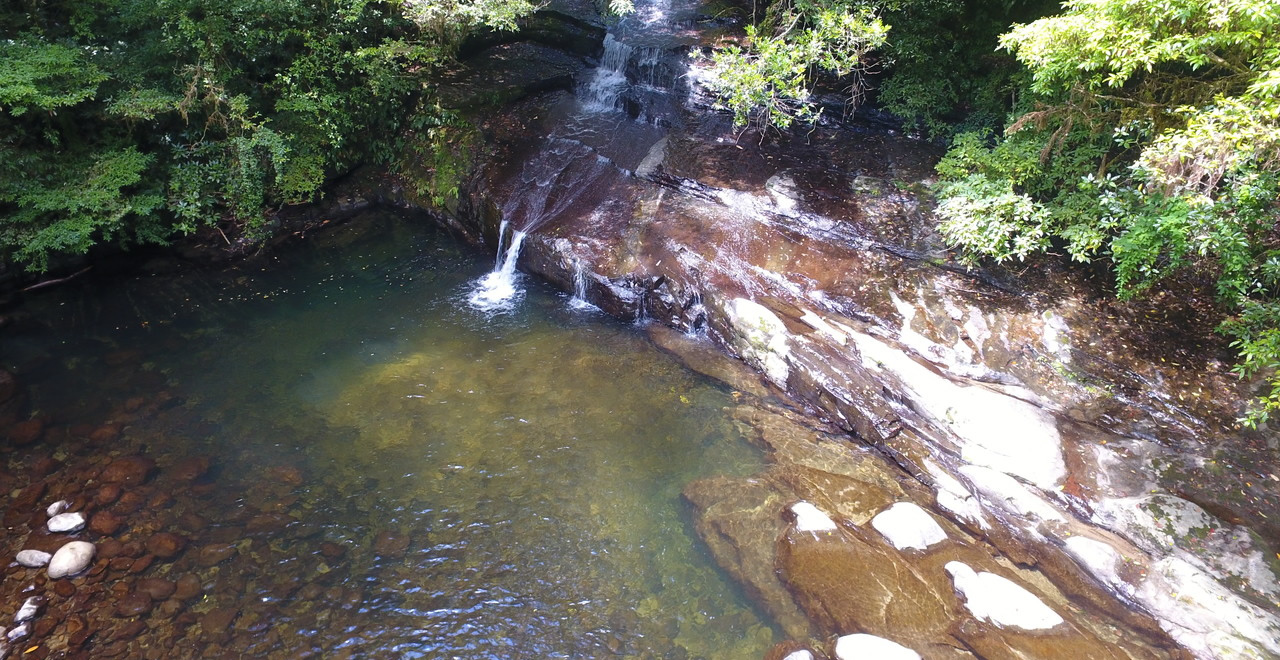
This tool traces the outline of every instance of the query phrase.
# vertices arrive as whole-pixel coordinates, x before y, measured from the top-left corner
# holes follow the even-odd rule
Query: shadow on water
[[[93,447],[69,437],[56,449],[70,464],[99,454],[145,450],[161,467],[152,489],[165,489],[167,469],[191,455],[208,455],[215,468],[198,487],[171,492],[164,510],[136,512],[117,540],[145,542],[148,534],[171,528],[189,540],[186,553],[145,573],[173,580],[194,573],[204,586],[202,597],[173,619],[155,621],[137,640],[183,657],[231,653],[295,657],[298,651],[365,657],[761,657],[775,633],[701,552],[679,498],[684,483],[713,473],[750,474],[761,464],[722,410],[732,402],[729,392],[676,365],[632,327],[571,306],[568,296],[528,282],[526,296],[506,314],[486,314],[465,304],[470,282],[486,270],[487,260],[440,233],[382,216],[336,230],[264,262],[217,273],[196,273],[51,294],[30,307],[44,323],[64,328],[57,336],[28,327],[6,337],[6,361],[19,368],[35,403],[62,427],[126,418],[123,435],[108,447]]]

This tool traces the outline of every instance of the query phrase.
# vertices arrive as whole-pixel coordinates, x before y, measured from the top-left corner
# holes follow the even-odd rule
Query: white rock
[[[954,586],[964,599],[967,607],[974,616],[1000,626],[1015,627],[1030,630],[1048,629],[1063,623],[1063,619],[1031,592],[1004,577],[988,572],[977,573],[963,562],[953,561],[945,564],[945,570],[952,576]]]
[[[24,623],[6,632],[6,637],[8,641],[13,642],[19,641],[28,637],[31,633],[31,629],[29,623]]]
[[[39,596],[33,596],[26,600],[15,615],[14,620],[15,623],[21,623],[34,618],[39,614],[41,608],[44,603],[44,599]]]
[[[28,549],[17,552],[16,560],[20,565],[30,568],[38,568],[47,565],[52,557],[50,553],[32,549]]]
[[[789,654],[782,660],[815,660],[812,652],[806,649],[800,649]]]
[[[947,539],[947,535],[934,518],[916,504],[909,502],[898,502],[876,515],[870,523],[879,532],[898,550],[912,549],[923,550]]]
[[[50,532],[60,533],[77,531],[85,526],[86,520],[84,516],[80,513],[59,513],[48,520],[48,528]]]
[[[816,532],[823,531],[833,531],[837,529],[835,522],[828,516],[811,503],[802,501],[792,505],[791,510],[796,515],[796,528],[800,531]]]
[[[746,362],[761,370],[776,385],[785,389],[790,370],[788,360],[790,353],[789,334],[783,321],[772,311],[760,304],[746,298],[735,298],[726,305],[724,310],[731,329],[730,342]]]
[[[921,656],[913,650],[889,640],[868,634],[853,634],[839,637],[835,647],[835,655],[838,660],[921,660]]]
[[[888,379],[887,385],[909,401],[911,407],[940,428],[950,430],[958,444],[962,459],[968,463],[984,466],[1019,477],[1047,491],[1053,490],[1067,475],[1056,421],[1049,412],[1023,400],[987,389],[978,384],[955,382],[917,362],[904,352],[868,334],[854,333],[851,337],[856,345],[864,366]]]
[[[96,548],[92,543],[81,541],[73,541],[63,546],[52,556],[48,568],[49,577],[55,579],[76,574],[88,567],[96,552]]]
[[[70,503],[65,500],[60,500],[50,505],[49,506],[46,511],[49,517],[53,517],[64,512],[70,507]]]

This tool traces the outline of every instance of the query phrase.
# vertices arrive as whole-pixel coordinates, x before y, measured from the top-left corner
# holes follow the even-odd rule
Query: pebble
[[[177,556],[185,549],[187,542],[185,537],[169,532],[161,532],[151,536],[146,542],[146,547],[149,552],[163,559],[169,559]]]
[[[104,483],[121,483],[128,486],[138,485],[146,481],[155,467],[155,461],[142,456],[129,456],[116,459],[105,467],[99,477]]]
[[[48,564],[52,558],[52,554],[40,550],[30,549],[26,549],[17,553],[16,557],[16,561],[21,565],[28,568],[37,568],[42,567]]]
[[[114,534],[125,524],[125,518],[109,511],[99,511],[91,517],[88,525],[89,529],[95,533],[105,536],[109,536]]]
[[[63,546],[52,556],[48,568],[48,574],[50,578],[56,579],[79,573],[89,566],[96,551],[95,547],[92,543],[81,541],[73,541]]]
[[[113,504],[119,499],[122,493],[121,487],[117,484],[107,484],[98,488],[94,496],[94,502],[102,506]]]
[[[175,586],[175,590],[172,595],[175,599],[182,600],[187,600],[199,595],[202,591],[202,585],[198,576],[194,574],[185,574],[176,581]]]
[[[9,642],[17,642],[31,635],[31,628],[29,623],[24,623],[8,631],[5,636]]]
[[[153,606],[153,601],[147,594],[136,592],[132,592],[124,597],[118,602],[115,610],[117,615],[123,617],[130,617],[137,616],[149,613]]]
[[[86,524],[86,520],[82,513],[60,513],[50,518],[48,522],[48,528],[50,532],[63,533],[76,531],[83,528]]]
[[[205,546],[200,549],[198,555],[198,562],[201,566],[210,567],[222,562],[237,554],[238,550],[234,545],[214,543]]]
[[[13,618],[15,623],[22,623],[32,619],[39,615],[43,606],[45,601],[43,597],[39,596],[28,597]]]
[[[162,601],[167,599],[175,593],[176,589],[175,583],[167,579],[156,577],[148,577],[140,580],[136,583],[135,588],[138,592],[147,594],[153,600],[158,601]]]
[[[66,511],[70,508],[70,503],[66,500],[60,500],[49,505],[46,512],[49,517],[54,517]]]

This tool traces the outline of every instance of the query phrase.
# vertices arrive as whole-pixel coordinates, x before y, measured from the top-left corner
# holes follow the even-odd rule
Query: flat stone
[[[1064,623],[1064,619],[1028,590],[1004,577],[988,572],[976,572],[965,563],[954,561],[946,564],[945,569],[952,578],[956,591],[964,598],[966,606],[975,617],[1001,626],[1035,630],[1049,629]]]
[[[26,549],[18,552],[15,559],[21,565],[28,568],[38,568],[47,565],[50,561],[53,555],[50,553],[39,550],[31,549]]]
[[[875,516],[871,522],[872,526],[886,538],[890,544],[899,550],[913,549],[924,550],[947,539],[946,533],[932,516],[916,504],[909,502],[898,502]]]
[[[921,660],[921,656],[911,649],[890,640],[867,634],[853,634],[839,637],[835,646],[835,657],[840,660]]]
[[[86,523],[85,517],[79,512],[73,513],[61,513],[50,518],[47,525],[50,532],[59,533],[64,533],[77,531],[83,528]]]
[[[76,574],[82,571],[89,566],[93,559],[96,549],[92,543],[81,541],[73,541],[61,547],[52,557],[48,566],[48,574],[50,578],[56,579]]]
[[[46,512],[49,517],[54,517],[66,511],[70,508],[70,503],[66,500],[60,500],[49,505]]]
[[[163,559],[167,559],[175,557],[181,553],[185,548],[187,544],[186,538],[177,534],[166,532],[160,532],[149,537],[146,542],[147,551]]]

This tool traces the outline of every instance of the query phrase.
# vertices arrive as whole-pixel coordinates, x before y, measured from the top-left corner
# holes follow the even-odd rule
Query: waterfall
[[[587,271],[581,259],[573,261],[574,277],[573,284],[574,288],[573,295],[569,303],[571,308],[577,310],[594,309],[598,309],[596,306],[587,300]]]
[[[541,149],[524,163],[516,185],[502,206],[502,221],[494,270],[477,281],[469,298],[472,306],[485,311],[505,309],[520,296],[515,268],[522,239],[548,221],[589,213],[606,201],[612,179],[631,175],[664,130],[661,118],[675,80],[669,59],[674,41],[655,41],[655,34],[663,31],[671,0],[637,0],[635,18],[625,18],[604,36],[602,57],[591,78],[579,86],[561,124],[548,136]],[[585,299],[586,273],[575,272],[574,307],[590,306]],[[508,224],[511,228],[510,245],[506,245]]]
[[[476,282],[468,299],[471,306],[482,311],[493,312],[506,310],[519,299],[521,291],[517,285],[519,276],[516,267],[522,244],[527,232],[512,230],[510,245],[503,251],[503,241],[500,234],[498,257],[495,269]],[[500,231],[504,230],[508,223],[504,222]]]

